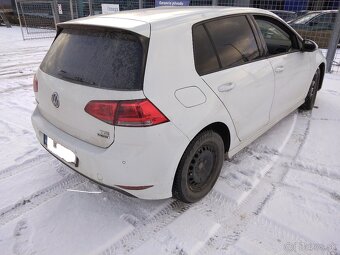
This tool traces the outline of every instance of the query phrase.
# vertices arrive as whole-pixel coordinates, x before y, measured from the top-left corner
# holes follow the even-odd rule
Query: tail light
[[[141,99],[143,100],[115,101],[90,101],[86,106],[84,110],[89,114],[94,117],[109,124],[118,126],[141,127],[152,126],[166,122],[169,120],[147,99]]]
[[[36,75],[34,75],[33,82],[33,89],[35,93],[38,92],[38,81]]]

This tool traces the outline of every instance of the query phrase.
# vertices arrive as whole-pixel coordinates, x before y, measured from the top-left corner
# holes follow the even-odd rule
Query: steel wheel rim
[[[212,176],[216,163],[216,150],[214,146],[209,144],[205,144],[200,147],[195,153],[189,164],[187,179],[188,184],[190,189],[195,192],[198,192],[204,189],[207,185]]]
[[[316,94],[317,88],[319,77],[319,73],[317,72],[314,76],[311,86],[310,90],[310,94],[309,95],[311,99],[313,104],[314,104],[316,98]]]

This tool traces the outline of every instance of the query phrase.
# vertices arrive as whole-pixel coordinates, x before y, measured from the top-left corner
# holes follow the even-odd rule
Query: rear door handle
[[[279,66],[275,68],[275,72],[278,73],[282,73],[284,70],[284,66]]]
[[[218,87],[218,91],[221,92],[227,92],[232,90],[235,86],[236,85],[232,82],[228,82],[228,83],[223,84]]]

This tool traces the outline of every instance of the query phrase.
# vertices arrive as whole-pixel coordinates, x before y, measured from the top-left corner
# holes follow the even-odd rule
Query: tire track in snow
[[[158,232],[172,222],[184,212],[188,210],[192,205],[183,203],[177,200],[171,200],[168,205],[153,217],[137,224],[133,230],[117,242],[116,242],[99,254],[104,255],[111,255],[124,253],[128,253],[134,250],[141,245],[147,240],[158,233]]]
[[[3,74],[2,73],[3,78],[10,79],[14,79],[23,77],[32,76],[32,79],[35,73],[35,71],[29,70],[28,71],[30,72],[26,73],[22,72],[21,73],[17,71],[10,72]]]
[[[22,85],[14,87],[7,88],[2,90],[0,90],[0,96],[2,93],[6,93],[14,91],[21,89],[29,88],[32,87],[32,84],[27,84],[29,85]]]
[[[28,47],[20,48],[20,50],[18,51],[12,51],[12,50],[5,53],[0,54],[0,57],[9,56],[17,56],[19,54],[26,54],[32,56],[32,53],[39,53],[43,51],[47,51],[49,47],[44,46],[38,46],[40,47],[35,46],[33,47]],[[40,49],[43,48],[44,47],[44,49]]]
[[[221,226],[220,230],[212,237],[200,252],[200,254],[210,254],[217,251],[224,251],[237,242],[244,231],[246,231],[249,224],[258,217],[264,206],[268,203],[275,193],[276,187],[276,183],[284,178],[288,171],[284,168],[275,168],[275,166],[279,165],[280,156],[291,138],[297,122],[298,114],[295,112],[294,120],[288,133],[281,145],[273,156],[269,164],[265,166],[265,170],[263,176],[256,184],[244,201],[232,212],[231,216],[219,222],[218,222]]]
[[[25,134],[32,133],[33,135],[33,130],[23,126],[20,124],[14,123],[16,122],[0,120],[0,125],[4,126],[4,128],[6,128],[9,134]]]
[[[12,251],[13,251],[13,254],[18,255],[30,254],[34,254],[33,248],[33,244],[30,242],[30,238],[32,234],[32,230],[30,225],[26,219],[22,219],[24,220],[21,220],[17,223],[13,234],[14,234],[14,240],[15,240]]]
[[[23,199],[16,203],[15,205],[0,211],[0,226],[4,225],[10,221],[35,208],[55,197],[67,191],[67,189],[72,188],[87,181],[87,179],[76,173],[70,174],[66,177],[58,182],[50,186],[36,192],[30,196]]]
[[[136,250],[146,241],[156,236],[170,224],[183,215],[187,211],[193,209],[197,211],[205,212],[209,211],[209,214],[213,214],[217,217],[224,217],[223,215],[229,210],[234,207],[234,204],[219,193],[213,190],[204,199],[194,204],[187,204],[177,200],[172,199],[165,207],[152,217],[136,224],[134,229],[121,239],[111,245],[99,254],[104,255],[125,254],[130,253]],[[212,203],[219,206],[220,210],[216,211],[209,210]]]
[[[39,154],[35,156],[32,158],[28,159],[21,163],[16,165],[13,165],[4,169],[0,171],[0,180],[10,177],[16,174],[26,170],[30,169],[38,164],[43,160],[49,157],[50,157],[50,155],[46,153],[42,153],[44,154]]]
[[[262,236],[264,240],[267,240],[267,242],[255,243],[256,247],[258,245],[269,254],[279,254],[286,255],[291,252],[292,254],[296,254],[296,251],[292,250],[292,245],[296,244],[307,243],[313,243],[313,241],[305,238],[297,233],[291,231],[283,226],[264,216],[259,216],[251,222],[248,230],[244,235],[245,240],[250,240],[256,242],[258,241],[258,234],[260,230]],[[242,246],[242,242],[238,247]]]
[[[296,154],[293,158],[293,162],[295,162],[300,154],[303,147],[305,143],[310,132],[310,128],[312,116],[311,112],[310,111],[308,112],[301,112],[301,117],[303,117],[307,119],[306,126],[306,128],[303,134],[302,135],[302,139],[300,144],[299,145],[298,150]]]
[[[313,241],[300,234],[296,233],[292,230],[276,223],[260,214],[266,204],[270,201],[277,191],[277,190],[288,186],[283,183],[286,175],[287,175],[291,166],[295,166],[298,157],[308,137],[310,131],[311,117],[311,112],[296,115],[304,127],[302,131],[298,131],[297,137],[299,138],[293,155],[287,157],[281,153],[285,146],[281,146],[282,149],[277,156],[278,163],[272,166],[256,188],[242,205],[233,213],[235,217],[231,217],[225,224],[221,223],[221,231],[216,234],[200,252],[202,254],[210,254],[218,252],[216,251],[224,252],[227,250],[238,255],[240,252],[234,245],[239,239],[242,232],[246,232],[245,237],[250,234],[248,230],[255,224],[267,230],[269,236],[274,237],[281,242],[283,240],[287,243],[297,243],[302,241],[309,244]],[[302,210],[297,213],[296,217],[303,219],[309,218],[310,223],[317,219],[317,215],[310,211]],[[280,252],[272,251],[276,254],[285,254],[286,250],[282,243],[278,248]],[[288,139],[293,139],[293,126],[289,136],[286,140],[285,144],[289,143]],[[253,241],[256,236],[256,226],[253,230],[253,235],[248,239]],[[244,220],[237,218],[243,213],[250,215],[244,217]],[[256,204],[256,200],[260,201],[260,197],[262,197],[262,202]],[[262,194],[256,196],[256,191]],[[249,206],[252,202],[253,206]],[[317,170],[314,171],[319,174]],[[309,171],[305,169],[304,171]]]
[[[40,65],[41,61],[36,61],[32,62],[18,63],[6,65],[0,65],[0,67],[2,71],[6,69],[12,70],[16,70],[20,67],[23,67],[35,65]],[[4,72],[0,72],[0,76],[2,73]]]
[[[274,187],[266,182],[262,181],[261,188],[257,187],[230,215],[221,221],[217,221],[221,226],[218,232],[213,235],[208,241],[204,247],[200,250],[198,254],[213,254],[217,252],[226,251],[229,247],[233,245],[240,239],[241,235],[247,228],[250,222],[252,222],[257,216],[257,214],[269,200],[274,192]]]

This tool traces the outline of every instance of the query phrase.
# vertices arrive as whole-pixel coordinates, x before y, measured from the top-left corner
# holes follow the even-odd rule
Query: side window
[[[247,19],[245,16],[237,16],[235,17],[229,17],[221,19],[210,21],[205,24],[207,30],[210,35],[215,47],[219,57],[223,69],[246,63],[259,57],[260,55],[259,51],[253,32]]]
[[[287,53],[293,50],[294,49],[298,49],[298,47],[294,41],[291,35],[278,25],[278,21],[274,23],[269,20],[255,17],[256,21],[261,32],[263,36],[267,46],[268,52],[270,55],[274,55],[278,54]],[[296,37],[295,40],[296,42]]]
[[[318,29],[331,30],[336,19],[336,13],[326,13],[328,14],[323,14],[318,16],[310,21],[308,25],[313,28],[316,29],[316,28]]]
[[[195,62],[196,69],[199,74],[202,75],[216,71],[219,69],[219,64],[214,50],[205,28],[204,28],[203,24],[198,26],[193,27],[193,43]]]

